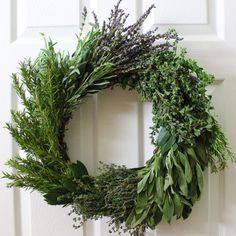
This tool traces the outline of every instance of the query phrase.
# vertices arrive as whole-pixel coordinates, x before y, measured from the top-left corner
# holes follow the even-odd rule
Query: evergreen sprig
[[[13,84],[23,106],[22,110],[12,110],[12,122],[7,124],[7,128],[25,155],[18,155],[9,160],[7,164],[15,170],[11,173],[4,173],[4,177],[10,180],[9,187],[19,187],[40,191],[50,205],[71,205],[76,227],[80,226],[88,219],[97,219],[105,216],[110,217],[111,232],[128,232],[132,235],[142,235],[146,228],[154,229],[163,218],[169,223],[174,216],[184,219],[188,217],[196,201],[200,199],[203,189],[203,172],[209,165],[214,172],[224,169],[227,165],[228,160],[236,160],[220,127],[212,113],[211,96],[206,95],[206,86],[213,82],[214,77],[206,73],[194,60],[187,58],[185,51],[178,52],[178,43],[180,39],[174,29],[159,35],[156,29],[141,34],[141,26],[154,7],[150,7],[136,23],[126,27],[127,14],[120,7],[120,0],[111,12],[109,19],[100,26],[96,15],[88,33],[83,36],[83,28],[86,23],[87,10],[84,9],[81,31],[78,35],[76,49],[72,55],[55,50],[55,43],[50,39],[45,39],[45,46],[34,61],[29,59],[22,62],[18,73],[13,74]],[[88,96],[115,85],[137,90],[144,101],[153,102],[153,124],[150,135],[155,148],[153,155],[145,166],[131,169],[121,166],[102,164],[99,176],[90,176],[83,162],[72,163],[67,153],[67,146],[64,140],[65,130],[74,110],[85,102]]]

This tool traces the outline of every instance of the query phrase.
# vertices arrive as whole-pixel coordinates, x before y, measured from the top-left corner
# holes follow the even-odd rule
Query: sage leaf
[[[162,127],[160,131],[158,136],[157,141],[161,147],[168,139],[169,139],[170,135],[168,131],[163,127]]]
[[[195,149],[197,156],[199,156],[202,162],[206,165],[207,165],[209,157],[208,159],[208,157],[206,153],[206,152],[205,148],[203,144],[199,143],[200,144],[196,145]]]
[[[183,154],[182,152],[178,152],[179,157],[183,166],[184,166],[185,170],[184,169],[185,177],[187,182],[190,183],[192,179],[192,170],[188,159],[188,155]]]
[[[156,225],[161,222],[163,214],[159,207],[158,206],[156,210],[155,210],[153,218],[154,218],[155,225]]]
[[[125,225],[126,223],[127,228],[133,228],[131,227],[132,223],[135,223],[132,221],[135,221],[135,210],[132,210],[126,220]]]
[[[142,213],[137,215],[138,214],[135,214],[135,221],[134,218],[131,222],[130,227],[133,228],[134,228],[143,222],[143,221],[147,216],[150,208],[146,208],[148,209],[144,209]]]
[[[193,148],[188,148],[187,150],[187,154],[192,158],[198,163],[199,162],[195,152]]]
[[[152,214],[149,218],[148,216],[147,223],[148,225],[153,231],[158,223],[159,224],[162,219],[163,214],[160,209],[157,205],[154,205],[154,207],[152,211],[153,212],[153,216]]]
[[[161,147],[161,151],[163,155],[164,154],[171,149],[171,148],[176,141],[175,137],[173,136],[171,136],[165,144],[162,144],[164,145],[159,147]]]
[[[60,197],[66,194],[67,192],[68,194],[68,190],[64,188],[56,188],[49,191],[49,192],[43,195],[45,200],[46,200],[48,204],[53,205],[65,205],[72,202],[72,199],[66,198],[64,198],[60,199]]]
[[[83,163],[80,161],[78,159],[76,163],[72,163],[71,166],[72,171],[74,178],[79,179],[81,179],[84,175],[88,175],[88,173],[87,169]]]
[[[169,195],[170,194],[168,194],[165,199],[165,200],[163,208],[163,215],[166,221],[169,223],[171,222],[171,219],[174,213],[174,205],[173,201]]]
[[[172,185],[174,184],[172,183],[174,183],[172,178],[171,173],[168,173],[165,179],[164,187],[164,191],[166,191],[166,189]]]
[[[158,201],[158,202],[162,203],[164,199],[163,200],[164,196],[164,178],[161,176],[160,175],[157,179],[156,184],[156,194]]]
[[[146,183],[149,177],[149,173],[147,173],[143,178],[138,184],[138,185],[137,189],[138,193],[143,192],[141,191],[145,188],[143,187],[146,187]]]
[[[177,216],[177,218],[181,217],[182,215],[184,205],[183,204],[178,194],[174,194],[173,198],[174,206],[174,211]]]
[[[154,174],[153,168],[150,172],[148,183],[151,184],[149,183],[153,182]]]
[[[147,197],[146,192],[142,192],[138,194],[137,199],[137,206],[140,207],[144,208],[147,204],[148,202],[148,195]]]
[[[200,165],[198,163],[196,166],[196,171],[198,183],[199,190],[200,192],[200,196],[202,192],[203,191],[203,187],[204,183],[203,184],[204,180],[203,173]]]
[[[147,190],[148,190],[147,193],[148,191],[148,196],[153,196],[153,193],[152,195],[153,191],[155,182],[153,181],[150,185],[149,183]]]
[[[188,187],[187,183],[183,170],[181,168],[177,168],[178,174],[178,180],[177,180],[181,191],[184,196],[188,196]]]

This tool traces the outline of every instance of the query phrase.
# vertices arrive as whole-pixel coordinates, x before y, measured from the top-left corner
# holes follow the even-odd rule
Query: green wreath
[[[83,22],[76,49],[72,55],[62,52],[56,52],[52,40],[46,40],[45,47],[34,61],[28,60],[23,61],[20,65],[19,73],[13,75],[14,87],[24,106],[22,111],[12,111],[12,123],[8,123],[7,127],[20,148],[25,151],[25,157],[17,156],[9,160],[7,164],[15,170],[11,173],[4,173],[4,177],[10,179],[9,187],[20,187],[39,191],[48,203],[54,205],[72,205],[72,214],[77,214],[75,227],[79,227],[88,219],[97,219],[104,216],[110,217],[111,231],[129,231],[131,235],[142,235],[146,228],[154,229],[163,218],[169,223],[173,216],[184,219],[188,217],[194,204],[200,197],[203,190],[203,172],[209,165],[213,172],[224,169],[228,159],[235,160],[227,141],[217,121],[211,113],[213,108],[210,95],[206,95],[206,86],[212,83],[214,77],[206,73],[194,60],[186,58],[186,52],[182,49],[178,52],[178,43],[180,39],[173,29],[163,34],[157,34],[156,29],[145,33],[140,32],[141,26],[153,7],[152,5],[134,25],[124,26],[128,15],[119,7],[120,0],[112,11],[109,20],[100,27],[96,16],[89,32],[83,37],[82,33],[87,13],[85,8],[83,15]],[[67,146],[64,140],[65,131],[75,109],[82,104],[89,95],[107,88],[112,88],[116,85],[138,91],[144,101],[149,101],[153,103],[153,124],[150,135],[155,148],[152,156],[147,162],[145,166],[129,169],[123,166],[110,165],[102,164],[99,176],[91,176],[82,162],[71,163],[67,151]]]

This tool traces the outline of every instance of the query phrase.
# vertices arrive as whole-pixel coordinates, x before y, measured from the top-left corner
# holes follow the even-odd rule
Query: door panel
[[[145,31],[159,25],[162,32],[170,27],[175,27],[185,39],[182,45],[188,48],[189,55],[198,60],[201,65],[211,73],[215,74],[218,82],[207,89],[213,96],[217,116],[224,129],[232,147],[236,152],[236,132],[235,128],[236,113],[232,106],[236,99],[236,68],[233,64],[236,57],[236,34],[235,27],[236,17],[234,13],[236,2],[232,0],[123,0],[122,7],[130,13],[129,23],[134,22],[148,6],[155,2],[157,7],[146,22],[143,30]],[[76,111],[68,127],[66,138],[69,148],[69,154],[72,160],[79,159],[84,162],[92,174],[96,174],[99,161],[126,165],[130,167],[143,165],[151,155],[153,150],[149,137],[152,116],[150,103],[142,103],[137,93],[116,88],[112,91],[108,89],[88,98],[86,102]],[[43,45],[43,40],[38,33],[43,32],[54,40],[58,42],[58,48],[72,52],[76,42],[75,34],[79,31],[80,16],[83,5],[87,5],[89,11],[94,10],[102,19],[108,16],[110,10],[116,1],[112,0],[46,0],[24,0],[20,1],[12,0],[0,3],[1,50],[0,63],[1,67],[0,74],[2,79],[0,104],[1,110],[0,123],[2,128],[5,122],[10,121],[10,109],[19,106],[16,97],[11,87],[10,74],[16,70],[19,60],[25,57],[34,57]],[[108,233],[107,218],[95,222],[91,221],[87,222],[83,228],[74,231],[72,217],[66,216],[70,209],[47,205],[39,194],[17,189],[5,189],[6,181],[1,180],[0,189],[1,193],[0,202],[1,216],[0,235],[9,236],[44,236],[55,235],[100,236],[116,235]],[[169,225],[163,222],[155,232],[147,232],[146,235],[175,236],[234,236],[236,229],[235,223],[236,209],[236,188],[232,182],[236,177],[236,166],[230,166],[227,171],[212,175],[209,170],[205,172],[205,188],[201,201],[194,206],[192,214],[189,219],[174,221]],[[0,162],[1,170],[7,168],[2,164],[11,156],[18,151],[6,129],[1,129],[0,141],[2,145]]]

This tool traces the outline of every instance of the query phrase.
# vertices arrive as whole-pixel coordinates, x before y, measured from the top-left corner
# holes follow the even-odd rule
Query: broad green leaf
[[[171,160],[171,156],[168,154],[166,158],[165,164],[167,169],[167,170],[171,170],[173,165]]]
[[[199,162],[195,152],[193,148],[188,148],[187,150],[187,154],[192,158],[198,163]]]
[[[71,166],[72,171],[74,178],[79,179],[81,179],[84,175],[88,175],[88,173],[87,169],[83,163],[82,162],[77,160],[77,162],[76,163],[72,163]]]
[[[189,184],[191,182],[192,178],[192,170],[189,162],[187,158],[185,160],[185,174],[186,180]]]
[[[185,166],[185,159],[187,154],[181,153],[183,152],[178,151],[178,156],[180,161],[183,166]]]
[[[174,165],[175,166],[178,168],[181,168],[179,161],[179,159],[174,157],[175,158],[172,158]]]
[[[173,215],[174,213],[174,204],[172,198],[168,195],[170,194],[168,194],[165,199],[164,205],[163,208],[163,215],[165,219],[168,223],[170,223]]]
[[[154,180],[153,182],[148,184],[147,191],[148,189],[147,193],[148,191],[148,196],[154,195],[153,194],[154,190],[153,192],[154,188],[155,182]]]
[[[164,199],[163,200],[164,196],[164,178],[162,176],[158,176],[160,177],[157,177],[156,184],[156,195],[159,202],[162,203]]]
[[[63,205],[68,204],[72,202],[72,199],[64,198],[60,199],[60,197],[61,197],[67,193],[68,193],[68,190],[64,188],[56,188],[58,189],[53,189],[49,192],[43,195],[48,204],[53,205]]]
[[[178,176],[178,180],[177,180],[181,191],[184,196],[188,196],[188,187],[187,183],[183,170],[181,168],[177,168]]]
[[[173,197],[174,207],[174,211],[178,218],[182,216],[183,208],[184,205],[183,204],[178,194],[174,194]]]
[[[194,202],[194,200],[196,197],[196,195],[197,197],[199,192],[198,187],[198,183],[196,174],[194,174],[192,179],[190,183],[189,184],[189,189],[188,187],[189,191],[189,196],[191,199],[193,204],[195,202],[196,200]]]
[[[190,202],[180,195],[178,195],[180,199],[183,204],[188,206],[191,207],[192,207],[192,204]]]
[[[129,215],[127,219],[126,218],[126,223],[125,223],[127,227],[127,228],[131,228],[131,224],[134,223],[135,219],[135,210],[132,210]]]
[[[160,164],[161,158],[158,154],[155,158],[153,167],[154,167],[155,176],[157,176],[158,173],[160,169]]]
[[[174,136],[171,136],[166,143],[160,146],[162,154],[164,154],[171,149],[171,147],[175,144],[176,140]]]
[[[206,165],[208,164],[208,154],[207,156],[205,148],[203,144],[200,143],[196,145],[195,149],[197,156],[199,156],[203,163]]]
[[[152,210],[152,214],[149,218],[148,216],[147,223],[148,225],[153,231],[159,222],[160,223],[161,220],[163,215],[160,209],[157,205],[154,205],[153,209]]]
[[[169,139],[170,135],[168,131],[163,127],[162,127],[158,135],[157,141],[161,147],[161,145],[162,145]]]
[[[143,190],[146,185],[147,181],[149,177],[149,173],[147,173],[138,184],[137,190],[139,194],[142,190]]]
[[[156,226],[155,221],[153,216],[149,216],[151,217],[148,217],[147,222],[148,227],[153,230],[154,230]]]
[[[133,228],[134,228],[143,222],[147,216],[150,208],[146,208],[148,209],[144,209],[142,213],[137,215],[136,213],[134,217],[134,218],[131,222],[130,227]]]
[[[198,164],[196,164],[196,171],[198,183],[198,185],[200,193],[201,194],[203,190],[204,180],[203,173],[200,165]]]
[[[164,190],[165,192],[166,190],[166,189],[172,185],[174,184],[172,183],[174,183],[172,178],[171,173],[168,173],[166,177],[165,176]]]
[[[178,145],[175,143],[172,148],[173,152],[177,150],[178,149]]]
[[[77,184],[72,180],[74,179],[68,179],[63,181],[63,185],[68,191],[72,192],[76,192],[76,190]]]
[[[148,181],[149,185],[152,181],[153,183],[154,173],[153,168],[152,170],[151,168],[149,177]]]
[[[142,208],[146,206],[148,202],[148,195],[147,197],[146,192],[142,192],[138,194],[137,199],[137,205],[138,207],[142,207]]]
[[[155,226],[156,225],[161,222],[163,214],[159,207],[158,206],[154,213],[153,217],[155,222]]]
[[[178,152],[179,157],[181,161],[181,162],[185,169],[184,174],[185,172],[185,177],[187,182],[190,183],[192,178],[192,170],[188,159],[188,155],[184,155],[182,152]]]

